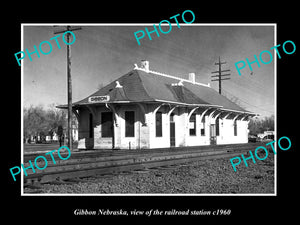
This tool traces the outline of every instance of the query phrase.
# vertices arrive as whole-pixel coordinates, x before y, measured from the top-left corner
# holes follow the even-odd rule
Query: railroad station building
[[[248,143],[248,120],[256,114],[245,110],[211,88],[209,84],[196,83],[194,73],[189,73],[189,79],[184,79],[150,70],[148,61],[142,61],[140,66],[135,65],[134,69],[87,97],[73,104],[72,109],[78,120],[78,149],[145,149],[171,147],[194,146],[222,144]],[[67,106],[58,106],[58,108],[67,108]]]

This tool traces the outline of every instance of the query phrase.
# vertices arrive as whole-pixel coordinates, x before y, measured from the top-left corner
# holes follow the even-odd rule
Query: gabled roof
[[[109,100],[102,103],[115,103],[146,102],[163,102],[187,105],[206,106],[211,106],[220,107],[225,110],[229,110],[250,113],[244,109],[218,93],[218,92],[206,85],[201,85],[190,82],[180,82],[181,79],[169,76],[164,76],[152,71],[146,71],[139,69],[134,69],[121,77],[80,101],[73,103],[73,106],[76,106],[92,104],[99,104],[89,102],[89,98],[95,96],[109,96]]]

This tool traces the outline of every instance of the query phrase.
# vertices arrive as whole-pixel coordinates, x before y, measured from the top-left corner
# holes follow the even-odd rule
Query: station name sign
[[[93,96],[88,98],[88,102],[93,103],[106,102],[110,100],[110,96],[108,95],[104,95],[106,96]]]

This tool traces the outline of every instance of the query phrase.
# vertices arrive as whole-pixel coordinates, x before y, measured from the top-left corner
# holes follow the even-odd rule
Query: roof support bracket
[[[238,117],[239,116],[241,115],[239,114],[237,114],[233,119],[233,124]]]
[[[241,120],[243,121],[247,121],[247,123],[249,123],[251,118],[252,118],[257,115],[250,114],[246,114]]]
[[[216,109],[214,110],[210,113],[208,117],[208,121],[211,121],[212,118],[214,113],[219,109]]]
[[[142,120],[141,123],[142,121],[142,126],[147,126],[146,117],[146,112],[145,105],[141,104],[142,103],[137,103],[137,104],[141,110],[142,114],[143,114],[142,116]]]
[[[223,118],[224,120],[228,118],[228,116],[232,114],[232,112],[228,112],[228,114],[224,116],[226,117]]]
[[[248,117],[250,116],[248,115],[244,115],[241,120],[242,121],[243,121]]]
[[[216,119],[220,116],[222,112],[221,112],[217,114],[214,118]]]
[[[244,114],[240,114],[237,118],[236,120],[240,119],[240,121],[243,117],[244,119],[245,114],[243,113]]]
[[[96,117],[96,112],[93,106],[92,108],[90,105],[86,105],[86,106],[91,114],[92,114],[95,119]]]
[[[175,109],[176,107],[177,109],[178,105],[174,106],[169,110],[169,112],[167,114],[167,116],[170,116],[171,114]]]
[[[163,103],[158,106],[153,110],[153,114],[155,115],[157,111],[161,108],[161,106],[165,105],[165,103]]]
[[[191,116],[199,107],[195,107],[189,112],[187,120],[188,119],[189,120]]]
[[[117,111],[114,105],[112,104],[105,103],[107,104],[105,104],[106,108],[107,108],[113,112],[113,119],[115,123],[115,126],[118,127],[119,123],[119,116]]]
[[[72,107],[72,111],[76,117],[76,118],[79,123],[79,117],[80,119],[79,114],[79,112]]]
[[[209,107],[203,111],[200,116],[200,122],[201,122],[206,113],[210,108],[211,110],[211,107]]]

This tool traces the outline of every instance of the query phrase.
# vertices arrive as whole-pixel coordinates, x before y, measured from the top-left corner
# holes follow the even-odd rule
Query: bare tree
[[[263,118],[264,119],[259,119],[255,118],[250,120],[249,124],[249,128],[250,134],[258,135],[256,134],[261,133],[263,133],[265,131],[274,131],[275,122],[274,119],[274,115],[271,115],[271,116]]]
[[[64,127],[66,123],[66,112],[63,110],[56,109],[54,104],[52,104],[47,111],[42,105],[34,106],[30,105],[32,106],[23,109],[24,129],[24,138],[28,138],[31,136],[38,136],[45,137],[46,135],[50,135],[52,139],[53,134],[57,131],[58,126],[60,126]]]

